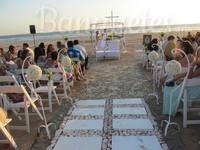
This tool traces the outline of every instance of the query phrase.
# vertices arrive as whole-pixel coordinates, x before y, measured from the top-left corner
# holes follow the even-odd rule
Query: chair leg
[[[55,89],[52,90],[52,91],[57,101],[58,105],[60,105],[60,102],[57,96]]]
[[[25,115],[26,127],[27,129],[26,130],[29,134],[30,132],[30,122],[28,109],[26,99],[24,103],[25,103],[25,113],[24,111]]]
[[[187,106],[188,108],[187,103],[187,92],[188,91],[184,90],[184,96],[183,109],[183,127],[186,128],[187,126]]]
[[[49,89],[48,94],[49,107],[49,111],[52,112],[52,89]]]

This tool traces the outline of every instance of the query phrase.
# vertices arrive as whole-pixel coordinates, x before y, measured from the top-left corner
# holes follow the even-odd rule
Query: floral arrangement
[[[181,65],[178,61],[174,60],[169,61],[166,65],[165,68],[167,74],[172,76],[177,74],[181,73],[182,69]]]
[[[61,63],[64,67],[67,66],[71,66],[72,63],[70,58],[68,56],[64,56],[61,61]]]
[[[148,58],[151,62],[155,61],[159,59],[159,54],[155,51],[153,51],[148,54]]]
[[[50,82],[51,79],[52,81],[53,74],[52,76],[52,71],[49,69],[45,69],[44,71],[46,75],[46,76]]]
[[[28,79],[32,81],[37,80],[42,76],[42,71],[40,67],[36,65],[32,65],[30,66],[29,66],[26,72],[27,74]]]
[[[7,123],[6,122],[7,117],[7,113],[4,109],[0,107],[0,122],[3,124]]]

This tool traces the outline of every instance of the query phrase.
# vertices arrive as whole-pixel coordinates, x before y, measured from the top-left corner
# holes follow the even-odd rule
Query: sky
[[[199,7],[200,1],[198,0],[191,0],[187,1],[183,0],[166,0],[168,1],[160,0],[0,0],[0,35],[4,35],[19,34],[29,33],[29,25],[33,24],[37,26],[36,27],[37,32],[44,32],[65,31],[85,29],[89,29],[89,24],[92,23],[106,21],[105,16],[109,16],[112,9],[115,15],[120,16],[120,18],[114,21],[124,21],[126,26],[140,26],[159,25],[182,24],[187,24],[200,23],[200,11]]]

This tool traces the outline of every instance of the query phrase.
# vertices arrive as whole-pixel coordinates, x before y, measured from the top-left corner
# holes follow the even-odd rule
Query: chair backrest
[[[18,81],[17,80],[14,75],[9,75],[11,76],[0,76],[0,83],[5,82],[10,83],[14,83],[15,85],[19,85]]]
[[[200,86],[200,78],[194,78],[192,79],[188,79],[186,82],[185,87],[198,86]]]
[[[34,103],[32,99],[23,85],[19,85],[15,86],[0,86],[0,93],[4,94],[15,93],[23,93],[26,99],[27,100],[29,101],[31,105],[37,113],[42,120],[43,120],[43,118],[41,114]]]

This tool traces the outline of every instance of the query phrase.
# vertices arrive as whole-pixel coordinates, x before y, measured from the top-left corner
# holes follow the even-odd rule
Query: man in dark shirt
[[[34,51],[34,57],[35,55],[34,60],[37,64],[37,62],[39,57],[41,56],[45,56],[45,47],[44,43],[40,43],[38,47],[36,47]]]

